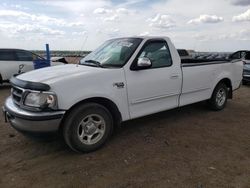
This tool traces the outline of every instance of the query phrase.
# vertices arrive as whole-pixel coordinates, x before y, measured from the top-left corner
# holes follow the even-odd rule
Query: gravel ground
[[[117,188],[134,187],[186,187],[197,188],[232,187],[241,188],[250,187],[250,91],[250,87],[243,87],[235,93],[234,99],[230,100],[225,110],[218,112],[210,111],[204,102],[142,118],[124,123],[122,127],[103,148],[95,152],[87,154],[77,154],[69,150],[60,138],[47,141],[35,141],[25,137],[6,124],[2,115],[0,117],[0,187],[101,187],[113,187]],[[9,86],[1,86],[0,91],[0,106],[11,92]]]

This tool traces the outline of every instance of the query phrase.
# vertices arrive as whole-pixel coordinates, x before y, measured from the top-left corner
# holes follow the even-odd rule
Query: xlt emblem
[[[119,88],[124,88],[124,83],[122,82],[116,82],[118,83],[114,83],[113,86]]]

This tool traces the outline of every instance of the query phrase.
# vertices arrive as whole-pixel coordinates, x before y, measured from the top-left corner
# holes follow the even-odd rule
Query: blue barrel
[[[38,59],[33,61],[34,67],[34,69],[38,69],[48,67],[50,66],[50,61],[43,59],[45,60]]]

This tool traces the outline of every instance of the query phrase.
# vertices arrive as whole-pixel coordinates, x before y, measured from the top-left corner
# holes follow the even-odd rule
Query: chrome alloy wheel
[[[99,115],[95,114],[91,114],[85,117],[84,117],[78,126],[78,137],[81,142],[87,145],[91,145],[95,144],[99,141],[100,141],[103,136],[105,132],[106,126],[104,118]]]
[[[223,88],[219,89],[219,90],[216,95],[216,102],[218,106],[223,106],[226,101],[226,92],[224,88]]]

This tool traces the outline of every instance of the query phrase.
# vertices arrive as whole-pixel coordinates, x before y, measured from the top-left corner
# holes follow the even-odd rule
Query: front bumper
[[[61,111],[41,112],[32,112],[24,110],[16,106],[13,102],[11,97],[9,97],[6,101],[3,108],[3,113],[4,111],[6,121],[10,122],[13,128],[17,130],[22,132],[41,133],[55,132],[58,131],[61,122],[64,114],[65,114],[65,111]]]

